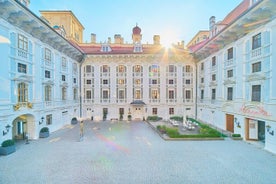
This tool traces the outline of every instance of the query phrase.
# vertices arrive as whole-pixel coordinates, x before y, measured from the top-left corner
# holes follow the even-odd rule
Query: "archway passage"
[[[144,119],[145,115],[145,111],[144,107],[146,104],[141,100],[136,100],[132,102],[129,104],[133,107],[131,109],[132,119],[135,120],[140,120]]]
[[[34,139],[36,136],[34,119],[35,119],[33,115],[29,114],[24,114],[19,116],[14,119],[12,125],[13,125],[12,132],[12,136],[15,140],[19,140],[26,139],[28,135],[29,140],[30,139]]]

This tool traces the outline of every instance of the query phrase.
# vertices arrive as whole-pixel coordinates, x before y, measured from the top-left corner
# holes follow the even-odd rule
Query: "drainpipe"
[[[80,111],[79,117],[82,117],[82,84],[81,80],[82,82],[82,76],[81,78],[82,74],[82,64],[84,63],[86,56],[84,53],[82,59],[80,63],[79,74],[79,92],[80,96],[79,94],[80,104],[80,109],[79,113]]]
[[[197,64],[197,60],[196,63],[195,68],[196,70],[195,75],[196,73],[195,80],[196,82],[195,87],[196,85],[195,94],[195,119],[197,119],[197,113],[198,109],[197,105],[198,101],[198,79],[197,81],[198,77]]]

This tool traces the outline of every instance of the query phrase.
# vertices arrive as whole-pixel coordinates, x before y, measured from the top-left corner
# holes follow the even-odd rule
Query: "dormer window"
[[[137,42],[134,46],[134,50],[132,51],[137,52],[142,52],[142,45],[138,43]]]
[[[101,48],[101,52],[110,52],[111,50],[110,46],[108,45],[102,45]]]

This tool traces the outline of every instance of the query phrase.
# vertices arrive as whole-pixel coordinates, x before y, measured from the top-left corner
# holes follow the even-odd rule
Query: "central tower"
[[[141,43],[142,37],[141,32],[141,28],[137,26],[137,23],[136,25],[133,29],[132,37],[133,43]]]

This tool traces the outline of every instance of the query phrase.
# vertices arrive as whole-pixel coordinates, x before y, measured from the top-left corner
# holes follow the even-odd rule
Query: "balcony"
[[[231,59],[226,60],[224,64],[225,64],[225,67],[230,67],[234,65],[234,59],[233,58]]]
[[[258,58],[262,56],[262,48],[260,47],[251,51],[251,58],[253,59]]]
[[[20,109],[21,108],[27,108],[31,109],[33,106],[33,104],[29,102],[19,102],[13,106],[14,111],[16,111]]]

